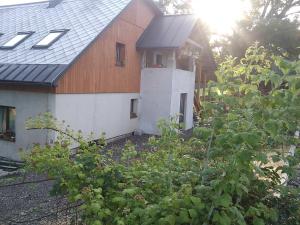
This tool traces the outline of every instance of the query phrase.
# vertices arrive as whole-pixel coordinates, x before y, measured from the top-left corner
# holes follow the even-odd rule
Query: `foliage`
[[[294,60],[298,59],[300,52],[299,46],[300,42],[299,17],[299,6],[300,2],[297,0],[252,0],[251,9],[241,21],[237,22],[232,34],[224,37],[215,42],[214,46],[221,50],[218,55],[223,58],[227,55],[232,55],[241,59],[245,53],[247,48],[257,42],[258,42],[266,48],[272,51],[273,53],[278,54],[287,59]]]
[[[159,8],[166,14],[173,13],[177,13],[181,14],[186,13],[191,13],[192,9],[191,4],[192,6],[192,1],[190,0],[156,0],[156,2]]]
[[[120,161],[115,161],[108,152],[103,149],[103,139],[96,143],[90,139],[83,138],[81,134],[76,135],[67,128],[57,127],[57,121],[50,115],[43,115],[29,121],[27,125],[29,129],[35,128],[60,130],[57,142],[50,146],[35,146],[30,155],[26,158],[28,169],[41,173],[45,173],[56,180],[52,193],[66,196],[70,202],[78,202],[82,204],[81,209],[82,223],[91,225],[106,224],[126,225],[141,224],[145,225],[156,224],[186,225],[191,224],[215,225],[246,224],[252,225],[273,224],[300,224],[300,210],[299,189],[282,185],[277,171],[281,170],[293,177],[294,168],[299,164],[300,152],[297,148],[296,157],[289,157],[281,147],[298,143],[292,134],[299,128],[300,96],[300,66],[299,62],[288,62],[277,56],[276,62],[282,76],[273,71],[262,48],[251,47],[239,64],[235,59],[230,58],[220,66],[218,73],[218,82],[212,83],[211,100],[203,103],[202,118],[190,139],[186,141],[181,138],[176,120],[160,122],[161,136],[150,138],[149,142],[154,152],[137,152],[132,144],[128,143],[125,147]],[[263,82],[271,87],[267,94],[261,92],[259,85]],[[282,160],[286,163],[282,166],[267,164],[271,159],[275,162]],[[75,152],[70,150],[75,140],[79,146]]]

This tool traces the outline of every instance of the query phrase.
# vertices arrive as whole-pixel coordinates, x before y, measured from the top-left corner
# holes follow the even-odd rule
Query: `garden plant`
[[[176,118],[159,122],[161,136],[149,138],[149,151],[136,151],[135,146],[129,143],[125,146],[120,160],[115,160],[110,151],[105,149],[104,137],[94,142],[94,137],[85,137],[79,132],[74,132],[70,128],[59,122],[49,114],[41,115],[27,122],[27,129],[47,129],[57,133],[56,143],[49,145],[35,145],[30,154],[26,156],[27,169],[47,176],[55,180],[52,192],[53,195],[65,196],[70,202],[79,204],[81,223],[91,225],[184,225],[288,225],[300,225],[300,188],[286,185],[279,174],[285,173],[292,179],[299,164],[300,152],[297,147],[294,157],[288,153],[289,145],[296,145],[300,142],[293,135],[300,128],[300,61],[291,62],[270,54],[263,48],[256,45],[249,48],[244,58],[239,61],[233,58],[228,58],[219,67],[217,73],[218,81],[209,83],[209,96],[202,104],[202,110],[192,136],[188,139],[182,139]],[[78,147],[72,151],[75,142]]]

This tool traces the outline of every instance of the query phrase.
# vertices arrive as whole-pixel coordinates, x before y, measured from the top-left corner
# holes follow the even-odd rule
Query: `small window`
[[[2,49],[12,49],[14,48],[24,41],[30,36],[34,33],[32,32],[19,32],[16,36],[11,39],[0,47]]]
[[[16,110],[14,107],[0,106],[0,139],[4,140],[9,141],[15,142],[16,137],[15,132],[15,126],[16,114]]]
[[[125,66],[125,45],[120,43],[117,43],[116,46],[116,65],[119,66]]]
[[[138,106],[138,99],[131,99],[130,112],[130,117],[131,119],[139,117],[137,116]]]
[[[52,30],[54,31],[50,31],[47,36],[46,35],[43,39],[33,46],[33,48],[47,48],[49,47],[56,42],[59,38],[65,34],[68,30]]]
[[[156,57],[156,65],[161,66],[162,68],[163,64],[163,58],[161,54],[157,54]]]

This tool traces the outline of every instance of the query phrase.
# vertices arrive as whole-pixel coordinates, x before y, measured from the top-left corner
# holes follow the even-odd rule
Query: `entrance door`
[[[186,105],[187,97],[187,93],[182,93],[180,96],[180,109],[179,113],[180,113],[179,119],[179,123],[181,123],[185,124],[185,120],[186,116],[185,118],[186,110]]]

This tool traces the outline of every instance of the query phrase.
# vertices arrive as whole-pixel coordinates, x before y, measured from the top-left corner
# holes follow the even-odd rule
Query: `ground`
[[[30,225],[60,225],[69,224],[71,216],[76,214],[76,211],[69,205],[65,199],[50,196],[49,192],[53,183],[44,177],[31,174],[24,174],[19,172],[14,174],[0,178],[0,225],[13,225],[17,224]],[[130,141],[135,145],[137,150],[142,150],[147,149],[147,142],[150,136],[146,135],[140,136],[130,136],[113,142],[108,144],[107,149],[113,150],[115,159],[118,160],[122,149],[127,142]],[[46,180],[43,182],[36,183],[36,181]]]
[[[24,174],[19,172],[14,174],[0,178],[0,225],[14,225],[18,224],[29,225],[60,225],[69,224],[71,218],[76,218],[76,211],[72,205],[69,205],[65,199],[56,197],[51,197],[49,194],[52,185],[52,181],[48,181],[45,177],[31,174]],[[121,151],[125,144],[129,140],[136,145],[137,150],[142,150],[147,149],[147,141],[150,136],[144,135],[142,136],[131,136],[111,143],[106,147],[109,149],[113,149],[115,158],[118,159]],[[300,187],[300,169],[299,172],[299,176],[293,180],[289,181],[289,185],[292,185]],[[40,182],[36,183],[36,181],[44,181]],[[188,136],[189,133],[185,135]]]

